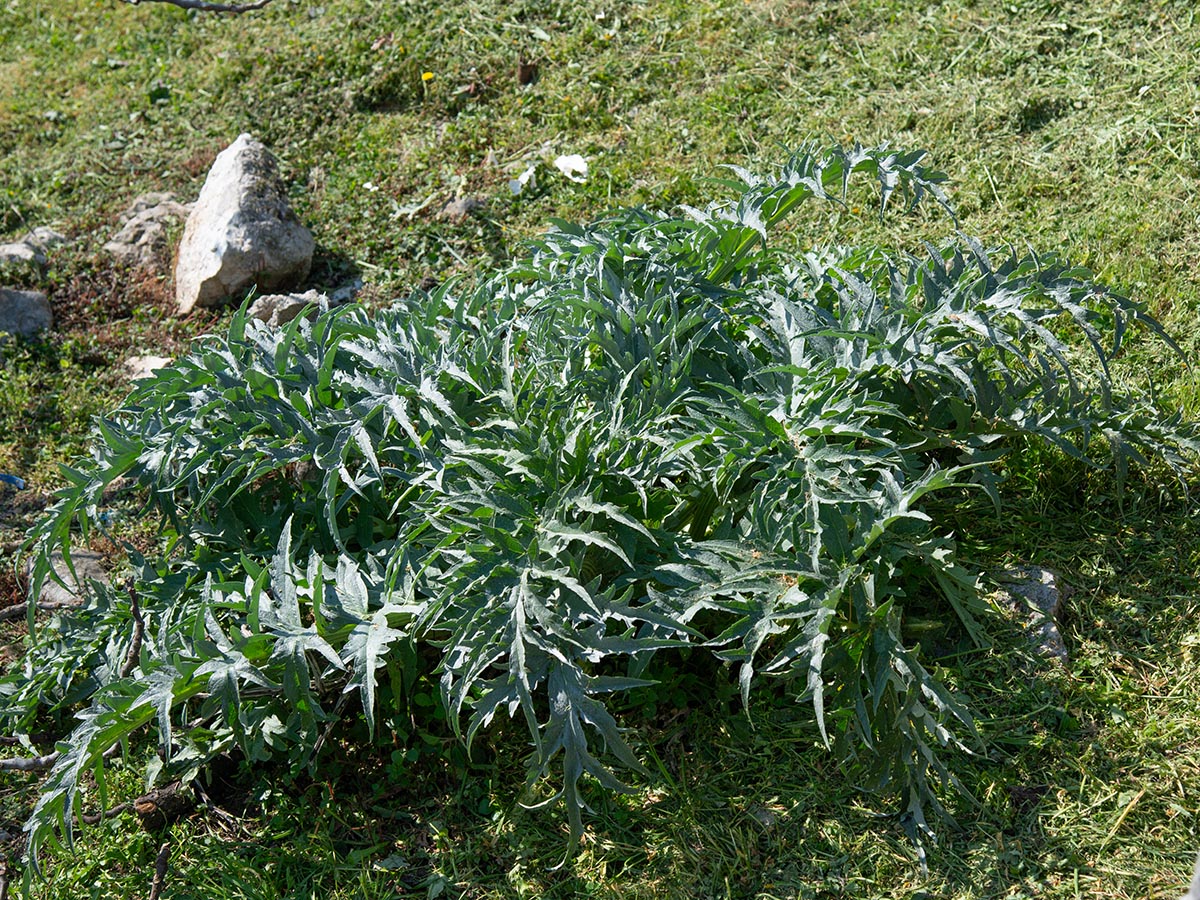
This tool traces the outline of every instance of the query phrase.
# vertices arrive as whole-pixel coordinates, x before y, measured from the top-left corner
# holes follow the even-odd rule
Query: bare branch
[[[131,601],[131,615],[134,620],[134,631],[126,659],[119,673],[121,679],[129,677],[138,664],[143,641],[145,624],[139,606],[139,598],[131,578],[126,585]]]
[[[57,750],[47,755],[36,757],[26,757],[0,758],[0,771],[40,772],[53,768],[61,755]],[[103,760],[110,760],[121,752],[121,743],[117,742],[110,746],[101,756]]]
[[[185,10],[193,10],[207,12],[238,14],[264,8],[274,0],[257,0],[251,3],[241,4],[231,4],[212,2],[205,0],[122,0],[131,5],[138,5],[142,2],[149,2],[166,3]]]
[[[0,759],[0,771],[42,772],[52,768],[60,755],[57,751],[47,755],[38,757],[20,757]]]
[[[55,739],[54,733],[47,731],[39,731],[30,733],[21,737],[9,735],[0,735],[0,746],[16,746],[24,744],[27,741],[33,744],[53,744]]]
[[[28,607],[28,603],[17,603],[0,610],[0,621],[9,621],[26,617]],[[36,604],[38,611],[66,608],[72,608],[80,605],[78,601],[67,602],[55,601],[43,601]]]
[[[106,819],[114,817],[123,813],[133,811],[133,804],[126,802],[118,805],[106,811],[94,814],[85,814],[81,813],[79,817],[82,822],[88,825],[94,825]]]
[[[161,846],[156,860],[155,875],[152,884],[149,900],[159,900],[164,886],[169,862],[170,844],[164,842]]]

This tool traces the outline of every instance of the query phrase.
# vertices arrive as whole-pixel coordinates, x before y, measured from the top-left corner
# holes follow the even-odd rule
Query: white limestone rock
[[[90,551],[76,549],[71,552],[71,566],[60,553],[54,553],[51,558],[51,563],[55,576],[65,583],[61,584],[52,577],[46,579],[40,590],[38,602],[52,604],[56,606],[73,606],[81,602],[89,582],[94,580],[106,584],[110,583],[107,574],[101,563],[102,558],[100,554]],[[32,570],[32,561],[29,561],[27,571],[28,575]]]
[[[173,193],[152,192],[136,198],[120,218],[120,228],[104,246],[104,250],[114,257],[119,263],[147,268],[154,268],[166,252],[168,228],[187,219],[192,207],[177,201]]]
[[[132,380],[137,380],[151,377],[155,371],[171,364],[172,358],[154,355],[143,355],[131,357],[125,361],[124,366],[126,371]]]
[[[254,286],[263,291],[279,291],[304,280],[310,269],[315,244],[310,232],[299,222],[288,201],[274,158],[264,146],[247,134],[241,135],[216,158],[186,223],[175,270],[178,312],[184,316],[197,306],[216,306]]]
[[[304,293],[263,295],[255,299],[248,310],[248,315],[273,326],[282,326],[292,321],[308,307],[310,318],[322,310],[329,308],[330,303],[329,298],[316,290],[310,290]]]
[[[23,241],[0,244],[0,267],[12,266],[14,267],[23,266],[40,267],[46,263],[46,256],[37,248]]]
[[[45,226],[34,229],[18,241],[0,244],[0,267],[9,266],[28,266],[41,268],[48,262],[48,251],[68,241],[66,237],[53,229]]]
[[[45,294],[37,291],[0,288],[0,332],[29,337],[44,329],[49,329],[54,322],[49,302]]]

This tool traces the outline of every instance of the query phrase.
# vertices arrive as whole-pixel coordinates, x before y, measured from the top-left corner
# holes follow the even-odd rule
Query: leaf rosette
[[[52,573],[51,557],[88,539],[105,488],[120,476],[140,486],[163,524],[163,551],[154,559],[130,558],[146,634],[132,671],[121,673],[134,634],[132,608],[121,592],[98,586],[86,606],[37,629],[25,668],[0,683],[4,725],[20,733],[48,716],[78,715],[28,825],[32,857],[46,840],[70,839],[80,781],[88,771],[102,781],[105,752],[143,728],[156,729],[167,764],[190,774],[233,745],[250,761],[277,758],[318,766],[324,737],[340,718],[363,716],[372,735],[409,704],[420,659],[435,653],[444,711],[468,744],[501,715],[523,720],[532,739],[531,784],[556,771],[574,845],[583,831],[584,779],[624,791],[618,771],[647,776],[611,698],[652,684],[656,657],[688,648],[716,655],[749,704],[760,679],[774,676],[812,707],[821,736],[864,786],[899,797],[902,824],[920,842],[956,755],[983,747],[970,709],[904,640],[904,617],[943,603],[976,646],[987,646],[988,610],[940,515],[970,488],[999,499],[999,460],[1031,440],[1122,475],[1130,462],[1186,466],[1197,448],[1194,428],[1115,381],[1109,366],[1133,325],[1174,346],[1142,308],[1054,258],[989,251],[964,235],[914,256],[877,246],[773,248],[770,230],[806,203],[841,203],[852,178],[874,178],[882,200],[932,198],[949,211],[943,176],[923,166],[923,153],[807,146],[766,177],[732,169],[734,197],[675,216],[629,209],[587,228],[560,222],[513,265],[480,281],[413,295],[375,314],[344,307],[273,330],[236,312],[227,333],[200,341],[189,355],[139,385],[121,408],[98,423],[94,450],[31,537],[38,557],[34,590]]]

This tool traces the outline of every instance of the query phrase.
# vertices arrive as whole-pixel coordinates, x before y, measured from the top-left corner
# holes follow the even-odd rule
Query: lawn
[[[19,494],[0,486],[0,604],[20,600],[15,552],[62,479],[58,466],[86,451],[91,418],[116,405],[130,388],[121,363],[135,353],[179,354],[195,336],[223,329],[228,312],[173,317],[170,272],[115,268],[100,247],[136,195],[162,189],[193,200],[216,153],[247,130],[277,154],[297,212],[318,240],[312,286],[331,289],[360,278],[360,303],[379,309],[417,287],[478,274],[508,259],[553,219],[594,220],[620,205],[670,210],[709,197],[725,163],[767,168],[807,138],[924,149],[948,177],[961,229],[987,244],[1059,252],[1146,305],[1194,360],[1200,304],[1199,24],[1191,2],[835,2],[772,0],[430,4],[283,0],[239,18],[191,14],[149,2],[8,0],[0,9],[0,242],[50,224],[70,237],[44,272],[2,273],[3,284],[47,291],[58,323],[42,340],[8,343],[0,376],[0,470],[29,482]],[[314,777],[269,770],[224,773],[208,790],[215,807],[150,836],[125,815],[84,830],[73,850],[49,853],[34,897],[136,897],[148,892],[160,844],[171,846],[165,897],[947,897],[1178,897],[1200,846],[1200,513],[1182,484],[1155,468],[1134,473],[1120,492],[1112,476],[1032,448],[1008,464],[999,516],[983,501],[954,522],[962,556],[983,570],[1031,562],[1055,568],[1073,589],[1062,624],[1071,662],[1063,668],[1027,659],[1017,628],[997,620],[992,650],[961,655],[945,677],[975,700],[990,752],[955,762],[965,792],[947,797],[959,827],[940,826],[925,869],[878,797],[858,791],[821,744],[810,709],[766,690],[747,715],[713,671],[684,665],[638,713],[637,752],[653,769],[624,797],[593,791],[582,851],[562,865],[566,816],[521,807],[526,739],[516,726],[500,728],[468,759],[443,722],[396,746],[368,747],[349,736]],[[933,208],[879,219],[869,201],[836,210],[821,241],[874,240],[918,252],[920,239],[949,237],[955,225]],[[1154,341],[1133,339],[1115,365],[1118,376],[1153,386],[1163,406],[1195,419],[1200,406],[1195,372]],[[5,772],[0,783],[0,826],[13,872],[38,779]],[[149,741],[114,763],[108,793],[123,800],[140,793]],[[549,163],[560,154],[583,154],[590,166],[583,184],[566,179]],[[446,202],[470,196],[487,204],[462,222],[438,215]],[[3,658],[19,666],[22,628],[5,624]],[[534,165],[537,179],[515,194],[509,183]]]

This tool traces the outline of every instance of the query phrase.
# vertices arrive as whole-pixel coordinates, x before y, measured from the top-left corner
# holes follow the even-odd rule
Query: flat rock
[[[310,319],[320,311],[328,308],[330,304],[329,298],[316,290],[310,290],[304,293],[263,295],[255,299],[248,311],[248,315],[273,326],[280,326],[289,323],[307,308],[311,308],[309,314]]]
[[[0,266],[43,266],[47,260],[45,255],[35,247],[22,241],[0,244]]]
[[[243,134],[217,156],[186,223],[175,270],[177,311],[185,315],[197,306],[213,307],[256,286],[264,292],[282,291],[302,281],[309,272],[315,244],[310,232],[301,224],[291,208],[273,155],[249,134]]]
[[[104,250],[114,257],[119,263],[147,268],[155,268],[166,253],[168,228],[187,219],[192,206],[177,201],[173,193],[152,192],[137,197],[121,216],[119,229],[104,246]]]
[[[167,357],[152,355],[133,356],[125,361],[124,366],[130,377],[135,380],[151,377],[154,372],[169,365],[173,360]]]
[[[65,584],[61,584],[49,577],[43,585],[38,599],[39,603],[51,603],[62,606],[75,605],[82,601],[88,581],[93,580],[108,584],[109,580],[106,572],[102,565],[100,554],[88,550],[74,549],[71,554],[74,570],[74,575],[61,553],[53,553],[51,562],[54,572]]]
[[[997,601],[1016,612],[1023,621],[1023,626],[1033,647],[1040,655],[1066,664],[1070,659],[1057,622],[1064,596],[1069,594],[1069,588],[1061,584],[1058,575],[1051,570],[1032,565],[1015,567],[1002,572],[997,576],[1002,588],[993,595]]]
[[[18,241],[0,244],[0,266],[31,266],[40,268],[47,263],[49,250],[66,242],[66,237],[53,229],[45,226],[34,229]]]
[[[46,252],[68,242],[68,238],[64,235],[49,226],[41,226],[36,228],[26,236],[25,241]]]
[[[50,328],[54,323],[50,305],[46,295],[40,292],[14,289],[0,288],[0,332],[29,337],[42,330]]]

